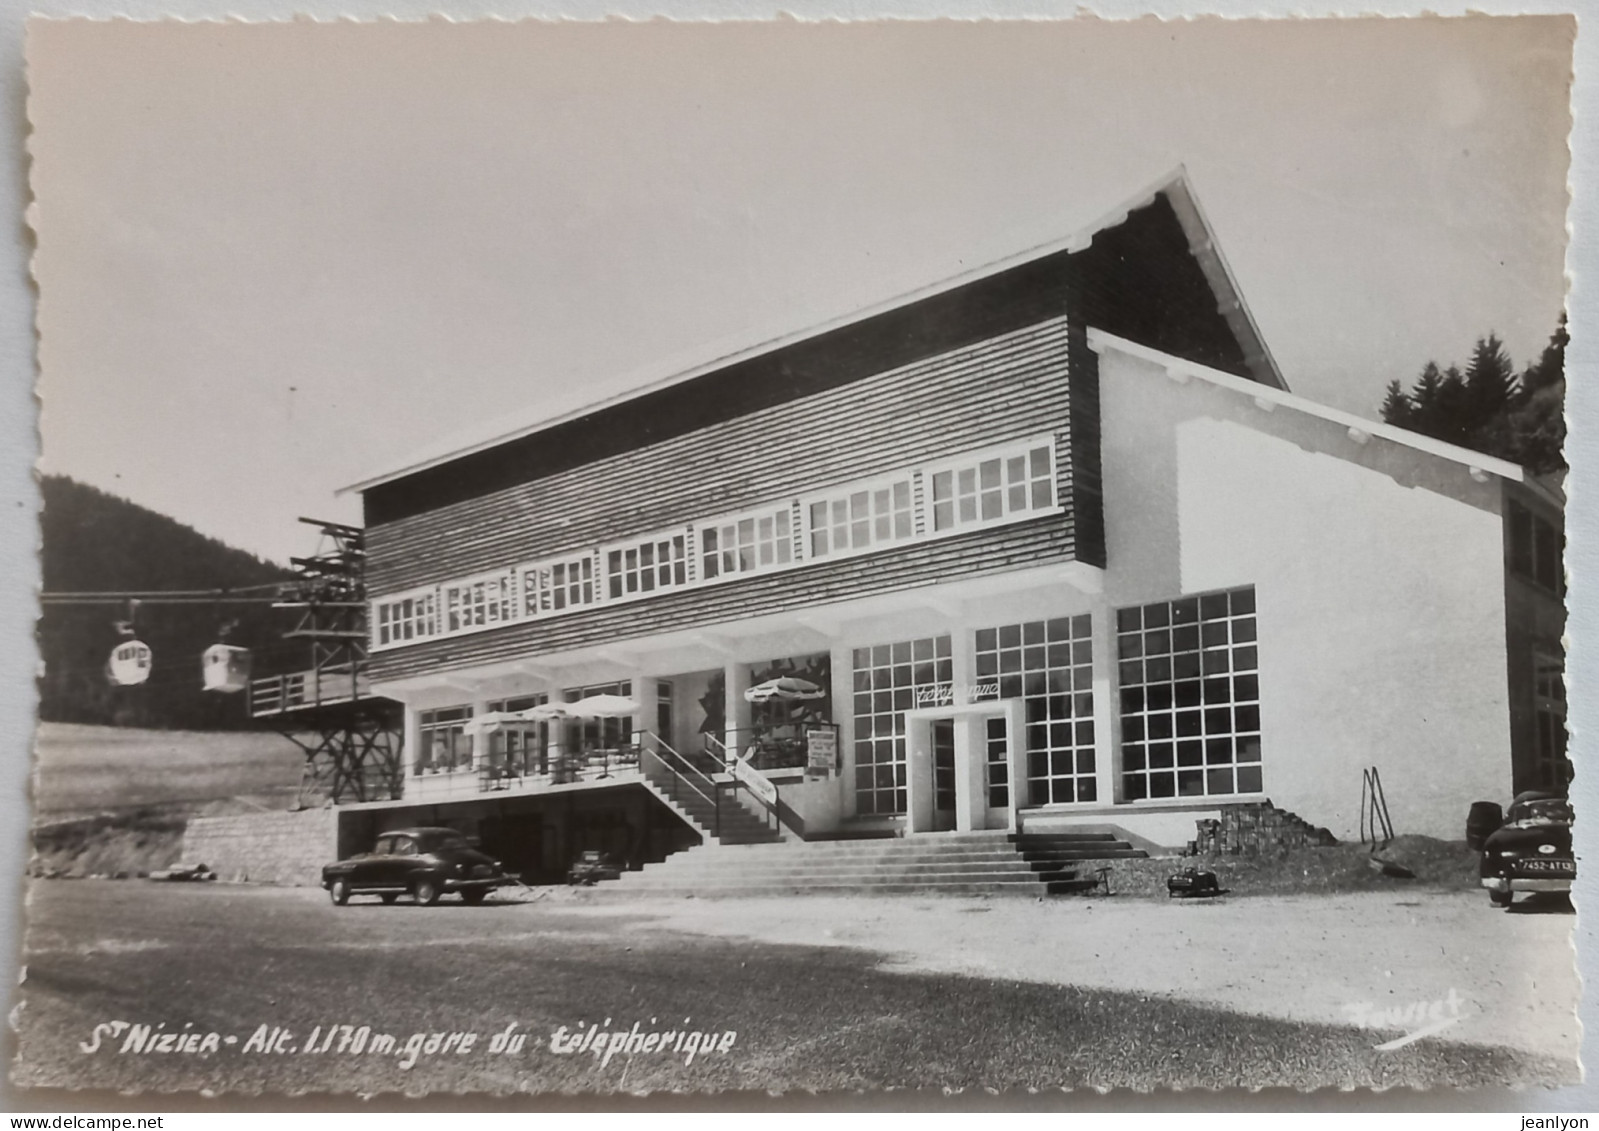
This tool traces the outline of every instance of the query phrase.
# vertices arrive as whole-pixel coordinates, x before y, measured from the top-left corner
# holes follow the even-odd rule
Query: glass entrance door
[[[952,830],[956,824],[956,778],[955,723],[948,718],[933,721],[931,726],[934,797],[934,828],[939,831]]]

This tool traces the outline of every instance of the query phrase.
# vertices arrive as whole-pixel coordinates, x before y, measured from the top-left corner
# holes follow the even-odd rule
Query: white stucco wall
[[[1109,350],[1101,357],[1107,556],[1106,597],[1116,606],[1250,584],[1257,588],[1265,797],[1346,839],[1358,833],[1362,767],[1379,768],[1396,831],[1459,839],[1472,800],[1507,800],[1511,787],[1500,498],[1498,482],[1477,483],[1462,465],[1379,438],[1358,444],[1343,427],[1282,406],[1268,413],[1249,398],[1196,379],[1179,384],[1157,368]]]

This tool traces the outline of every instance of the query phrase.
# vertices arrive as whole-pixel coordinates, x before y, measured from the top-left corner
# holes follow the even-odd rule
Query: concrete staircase
[[[700,834],[705,845],[752,845],[781,843],[783,836],[743,806],[731,791],[723,789],[719,808],[706,794],[714,795],[714,786],[707,777],[691,783],[685,775],[675,778],[656,764],[645,765],[643,776],[646,787]]]
[[[967,833],[938,833],[891,839],[704,846],[675,854],[662,863],[631,873],[602,889],[620,894],[721,896],[759,895],[932,893],[1037,896],[1086,892],[1098,886],[1093,861],[1146,856],[1110,833],[1064,834],[1019,837],[998,830]]]

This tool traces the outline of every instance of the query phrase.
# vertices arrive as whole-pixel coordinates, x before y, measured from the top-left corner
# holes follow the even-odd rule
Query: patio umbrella
[[[467,735],[486,734],[492,734],[500,730],[506,723],[517,721],[519,715],[515,713],[493,712],[467,720],[462,729]]]
[[[601,694],[584,698],[572,703],[564,704],[571,717],[589,719],[629,717],[635,715],[642,709],[639,703],[626,697],[612,694]]]
[[[518,717],[529,722],[551,721],[574,717],[570,705],[563,703],[547,703],[534,706],[518,713]]]
[[[744,693],[744,698],[750,703],[765,703],[773,700],[790,701],[819,700],[826,697],[826,692],[819,686],[809,681],[795,677],[779,677],[748,688]]]

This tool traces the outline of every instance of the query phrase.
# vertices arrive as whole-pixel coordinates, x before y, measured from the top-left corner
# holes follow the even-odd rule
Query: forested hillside
[[[44,609],[36,632],[44,665],[40,685],[40,718],[52,721],[185,729],[230,729],[248,725],[242,696],[201,691],[201,653],[228,628],[228,642],[254,649],[268,659],[283,659],[284,613],[262,604],[244,606],[228,604],[170,605],[146,603],[133,612],[133,633],[154,651],[149,682],[135,687],[113,687],[106,674],[107,657],[123,638],[115,623],[129,618],[126,605],[48,605]],[[287,578],[287,570],[205,536],[178,521],[64,476],[42,478],[42,580],[45,593],[145,590],[206,590],[258,585]]]

